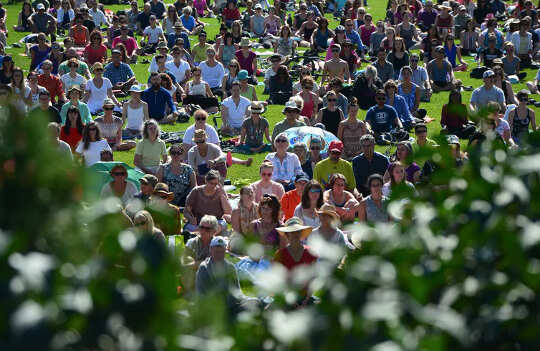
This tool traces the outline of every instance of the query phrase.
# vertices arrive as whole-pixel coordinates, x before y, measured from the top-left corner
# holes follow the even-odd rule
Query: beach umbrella
[[[327,148],[330,142],[338,139],[335,135],[327,131],[317,127],[303,126],[291,128],[285,131],[284,132],[289,140],[291,148],[295,143],[303,142],[307,145],[309,145],[311,138],[317,138],[322,140],[323,145],[322,152],[327,153]]]

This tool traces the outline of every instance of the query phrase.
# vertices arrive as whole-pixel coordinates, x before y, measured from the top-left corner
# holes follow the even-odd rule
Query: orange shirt
[[[281,206],[285,217],[284,218],[285,221],[294,216],[294,211],[297,206],[301,201],[301,196],[297,193],[296,189],[294,189],[289,191],[284,194],[281,200]]]

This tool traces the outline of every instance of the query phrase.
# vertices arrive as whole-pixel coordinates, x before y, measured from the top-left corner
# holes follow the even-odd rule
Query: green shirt
[[[86,124],[93,120],[92,119],[92,118],[87,104],[81,101],[79,101],[77,106],[79,110],[83,124]],[[67,116],[67,112],[69,108],[73,104],[69,101],[63,105],[61,109],[60,114],[62,125],[65,125],[66,120]]]
[[[351,163],[343,159],[339,159],[338,162],[334,162],[329,158],[322,160],[316,164],[313,175],[313,179],[319,182],[322,186],[326,188],[329,182],[331,175],[336,173],[340,173],[344,175],[346,179],[347,184],[347,190],[352,192],[356,187],[356,183]]]
[[[207,60],[207,55],[206,53],[207,49],[211,48],[212,46],[206,42],[204,46],[200,46],[200,43],[198,43],[192,47],[191,52],[192,50],[193,59],[194,61],[199,63],[203,61]]]
[[[434,141],[428,138],[426,140],[425,148],[432,150],[437,146],[437,143]],[[420,145],[415,142],[413,143],[412,144],[413,152],[418,152],[420,149]]]
[[[159,138],[152,142],[148,139],[144,139],[139,142],[136,147],[135,154],[142,156],[142,163],[144,167],[156,167],[160,165],[162,155],[167,155],[166,146],[165,142]]]
[[[285,119],[280,122],[277,123],[274,127],[274,129],[272,135],[272,143],[276,137],[281,133],[291,128],[296,127],[305,126],[305,123],[301,121],[296,120],[293,124],[289,124],[289,122]]]
[[[88,72],[88,67],[86,63],[82,61],[78,61],[79,64],[77,69],[76,72],[84,77],[89,78],[84,75]],[[62,75],[70,72],[70,70],[68,66],[68,61],[64,61],[59,65],[58,70],[58,74],[61,78]]]

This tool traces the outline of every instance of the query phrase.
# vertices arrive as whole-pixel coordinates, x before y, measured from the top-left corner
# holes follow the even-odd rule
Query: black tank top
[[[340,113],[339,108],[336,108],[336,110],[332,112],[326,108],[323,108],[322,122],[324,125],[327,131],[331,132],[332,134],[337,135],[338,127],[339,124],[341,120],[340,117]]]

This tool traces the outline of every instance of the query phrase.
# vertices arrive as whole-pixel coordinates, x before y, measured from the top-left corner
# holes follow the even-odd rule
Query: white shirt
[[[215,144],[219,146],[220,144],[220,140],[217,132],[211,125],[207,124],[205,125],[205,129],[207,136],[207,142],[210,143]],[[187,129],[184,134],[183,140],[183,144],[194,145],[193,138],[195,130],[195,124],[194,124],[187,128]]]
[[[86,85],[85,90],[91,92],[87,105],[88,105],[90,112],[94,114],[101,110],[102,110],[104,100],[108,97],[107,93],[108,89],[112,89],[112,84],[108,78],[102,78],[103,82],[101,88],[98,89],[94,84],[93,80],[89,80]]]
[[[272,180],[276,181],[281,180],[292,181],[297,174],[302,173],[302,170],[300,162],[296,154],[287,152],[285,157],[281,163],[280,159],[276,156],[277,152],[273,152],[268,154],[264,159],[271,161],[274,167],[273,173]]]
[[[67,74],[62,75],[61,80],[63,85],[64,93],[68,94],[67,93],[71,87],[75,85],[79,85],[83,90],[86,84],[86,79],[81,75],[77,73],[75,78],[72,78],[69,73],[65,73]]]
[[[58,23],[62,23],[64,16],[64,10],[61,6],[57,11],[57,21]],[[73,21],[75,14],[73,9],[69,9],[68,11],[69,21]]]
[[[320,219],[318,215],[316,215],[313,218],[308,216],[305,216],[304,213],[302,206],[302,202],[296,206],[294,213],[294,216],[299,218],[302,220],[303,224],[307,226],[311,226],[312,228],[316,228],[320,226]],[[322,197],[322,192],[321,195]]]
[[[148,70],[148,72],[152,73],[153,72],[157,72],[158,70],[158,66],[156,60],[156,56],[153,56],[150,64]],[[166,64],[169,62],[173,61],[173,57],[171,55],[167,54],[166,59]]]
[[[200,62],[199,69],[201,67],[202,79],[209,84],[210,88],[217,88],[221,87],[222,82],[225,72],[223,65],[219,62],[216,61],[216,65],[213,67],[208,66],[207,61]]]
[[[190,71],[190,67],[188,63],[184,60],[180,60],[180,63],[178,67],[174,62],[175,61],[170,61],[165,64],[165,68],[175,76],[177,83],[181,83],[184,79],[186,74],[186,71]]]
[[[227,107],[228,113],[228,122],[231,127],[236,128],[241,128],[243,121],[247,116],[247,109],[251,104],[250,100],[242,96],[239,97],[239,102],[237,106],[232,97],[224,99],[221,105]]]
[[[144,35],[148,35],[149,36],[148,43],[151,44],[157,43],[163,34],[163,30],[160,26],[156,26],[155,28],[150,27],[152,26],[148,26],[144,29],[143,33]]]
[[[126,205],[138,192],[137,188],[136,187],[132,182],[128,181],[127,182],[126,187],[123,195],[120,200],[121,200],[124,205]],[[100,196],[103,198],[113,197],[115,196],[112,189],[111,188],[111,183],[107,182],[102,188]]]
[[[86,166],[89,167],[100,161],[100,155],[101,151],[106,150],[111,150],[111,149],[106,139],[101,139],[100,141],[90,142],[87,150],[83,150],[84,144],[82,140],[78,145],[75,151],[80,154],[84,156]]]
[[[108,25],[108,23],[106,17],[102,11],[96,8],[96,11],[94,11],[91,7],[89,10],[89,13],[92,17],[94,23],[98,28],[103,24]]]

